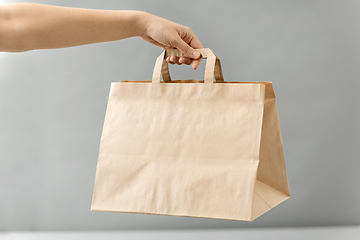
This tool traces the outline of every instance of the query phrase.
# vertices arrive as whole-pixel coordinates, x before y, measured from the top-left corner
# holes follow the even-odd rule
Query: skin
[[[193,69],[197,68],[201,62],[200,54],[193,49],[202,48],[202,44],[190,28],[142,11],[118,10],[102,10],[71,8],[29,3],[15,3],[11,4],[0,5],[0,51],[9,52],[21,52],[39,49],[48,49],[69,47],[102,42],[114,41],[132,37],[139,37],[148,42],[165,49],[176,48],[180,50],[186,57],[180,57],[173,56],[166,59],[170,64],[192,64]]]

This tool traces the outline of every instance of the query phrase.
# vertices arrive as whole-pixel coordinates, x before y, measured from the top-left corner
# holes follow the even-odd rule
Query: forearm
[[[136,11],[122,11],[102,10],[82,9],[61,7],[37,4],[21,3],[0,6],[0,51],[11,51],[16,52],[37,49],[44,49],[68,47],[94,43],[119,40],[130,37],[141,35],[144,30],[145,20],[147,13]]]

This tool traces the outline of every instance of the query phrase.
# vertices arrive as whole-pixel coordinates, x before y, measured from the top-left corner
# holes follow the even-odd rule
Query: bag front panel
[[[158,84],[129,82],[123,83],[119,82],[112,85],[101,141],[92,208],[93,210],[135,212],[244,220],[250,220],[253,200],[253,193],[259,157],[260,135],[264,104],[264,85],[259,83],[234,84],[174,83],[164,83]]]

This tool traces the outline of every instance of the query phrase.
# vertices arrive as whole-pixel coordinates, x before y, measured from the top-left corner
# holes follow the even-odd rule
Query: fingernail
[[[193,52],[193,57],[195,58],[199,58],[200,57],[200,53],[196,51]]]

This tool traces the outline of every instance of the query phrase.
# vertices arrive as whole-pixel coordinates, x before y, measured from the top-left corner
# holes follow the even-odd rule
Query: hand
[[[139,35],[142,39],[147,41],[157,46],[167,49],[176,48],[182,52],[186,57],[182,57],[172,56],[167,58],[166,61],[171,64],[177,64],[179,65],[184,64],[188,65],[192,64],[194,70],[199,66],[201,62],[200,53],[194,50],[194,48],[202,48],[202,44],[190,28],[175,23],[148,13],[144,13],[142,20],[145,27],[143,33]]]

